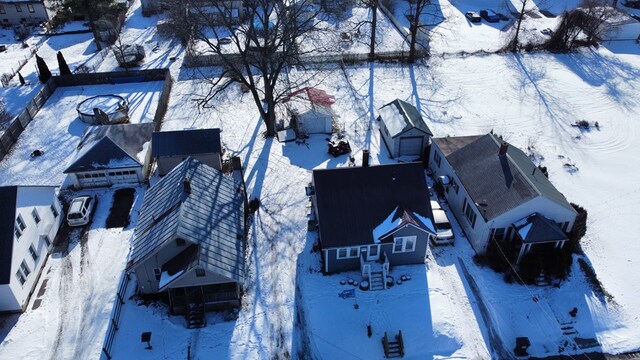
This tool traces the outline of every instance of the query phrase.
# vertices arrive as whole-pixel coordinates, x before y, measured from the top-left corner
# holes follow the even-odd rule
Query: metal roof
[[[82,171],[130,167],[143,165],[139,158],[139,154],[144,151],[144,144],[151,140],[151,135],[155,127],[154,123],[145,123],[141,124],[106,125],[92,126],[87,128],[78,146],[76,154],[73,160],[64,173],[70,173]]]
[[[154,132],[152,136],[152,156],[155,158],[163,156],[176,156],[180,155],[185,156],[209,153],[221,153],[221,148],[220,129],[215,128],[213,129],[205,129],[189,130]]]
[[[383,106],[380,110],[380,116],[382,120],[386,124],[392,138],[394,138],[403,133],[413,128],[416,128],[431,136],[433,135],[416,107],[406,102],[399,99],[397,99]],[[392,124],[397,123],[396,126]]]
[[[568,209],[575,212],[573,208],[565,198],[533,163],[526,154],[513,145],[508,145],[506,156],[499,156],[499,150],[503,140],[492,134],[475,137],[450,137],[433,139],[433,143],[444,150],[445,156],[451,166],[472,200],[476,203],[485,220],[491,220],[538,196],[543,196]]]
[[[170,172],[147,191],[140,212],[138,223],[135,231],[130,266],[134,266],[144,260],[167,242],[180,238],[199,246],[199,264],[215,273],[240,282],[244,280],[244,199],[244,186],[241,180],[212,168],[192,158],[188,158]],[[188,179],[190,191],[185,191],[183,179]]]
[[[374,243],[373,230],[380,224],[398,207],[406,211],[415,213],[432,220],[428,192],[423,165],[418,162],[364,167],[354,167],[331,169],[314,170],[313,175],[319,224],[319,232],[323,248],[354,246]]]
[[[14,230],[16,214],[17,188],[16,186],[9,186],[5,187],[0,187],[0,284],[10,284],[14,236]]]

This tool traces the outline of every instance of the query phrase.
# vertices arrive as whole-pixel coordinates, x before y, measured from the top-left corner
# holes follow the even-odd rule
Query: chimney
[[[502,142],[500,146],[499,152],[499,156],[505,156],[507,152],[509,144],[505,142]]]
[[[369,165],[369,150],[363,150],[362,166],[364,167],[368,167]]]
[[[191,192],[191,185],[189,179],[185,177],[183,180],[183,189],[185,193],[190,194]]]

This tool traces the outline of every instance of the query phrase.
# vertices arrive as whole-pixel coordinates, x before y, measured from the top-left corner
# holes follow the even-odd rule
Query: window
[[[48,249],[51,245],[51,242],[49,236],[47,235],[43,235],[42,238],[44,241]]]
[[[494,231],[494,235],[493,235],[496,240],[504,240],[505,230],[505,228],[499,228],[492,230]]]
[[[21,216],[22,215],[18,215],[18,216],[16,220],[16,226],[22,231],[24,231],[26,227],[26,225],[24,221]]]
[[[176,241],[176,245],[179,246],[185,246],[186,244],[185,240],[181,238],[177,238]]]
[[[22,12],[21,6],[18,4],[14,5],[16,6],[16,11],[18,12]]]
[[[16,273],[16,276],[22,286],[26,281],[26,279],[20,270],[19,269]]]
[[[393,253],[406,252],[412,252],[415,250],[416,236],[406,236],[404,237],[398,237],[394,238],[394,242]]]
[[[203,277],[205,276],[205,272],[204,269],[200,268],[196,268],[195,271],[196,276],[199,277]]]
[[[25,277],[28,277],[30,273],[30,270],[25,261],[23,260],[20,266],[20,268],[24,274]]]
[[[20,238],[22,234],[22,233],[18,227],[15,227],[14,229],[14,233],[16,237],[16,238]]]
[[[31,255],[32,259],[33,257],[34,262],[37,262],[38,256],[38,255],[34,247],[33,248],[33,244],[32,243],[29,247],[29,251]]]
[[[459,186],[453,177],[451,177],[451,182],[452,186],[451,186],[455,191],[456,194],[458,194],[459,188]]]
[[[350,247],[349,257],[354,258],[354,257],[358,257],[358,248],[356,247],[352,247],[351,249]]]
[[[434,149],[434,160],[438,167],[442,166],[441,165],[441,157],[438,151]]]
[[[36,224],[40,224],[38,223],[42,220],[41,219],[38,213],[36,208],[34,208],[31,213],[32,216]]]
[[[50,207],[52,213],[54,218],[57,218],[59,214],[57,208],[56,210],[55,204],[51,204]]]
[[[28,10],[30,13],[34,13],[35,11],[34,6],[31,4],[27,4]]]
[[[159,282],[161,275],[161,270],[159,268],[155,268],[153,269],[156,280],[158,280]]]
[[[470,223],[472,228],[476,227],[475,226],[476,218],[476,214],[465,198],[464,200],[463,207],[463,211],[465,215],[465,216]]]
[[[357,258],[359,254],[359,248],[357,247],[350,247],[348,248],[342,248],[338,249],[337,254],[337,259]]]
[[[339,248],[337,254],[337,259],[342,259],[347,258],[347,249],[345,248]]]
[[[6,12],[3,5],[1,3],[0,5],[0,14],[5,14]],[[6,19],[5,20],[6,22]]]

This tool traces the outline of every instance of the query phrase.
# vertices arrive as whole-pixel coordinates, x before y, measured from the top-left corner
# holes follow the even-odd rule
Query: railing
[[[382,253],[383,257],[383,264],[382,268],[383,272],[383,280],[384,288],[387,289],[387,275],[390,269],[390,265],[386,251]]]
[[[102,349],[101,359],[105,358],[110,360],[112,357],[111,353],[116,331],[120,328],[118,328],[122,307],[125,302],[125,298],[124,298],[130,278],[130,274],[125,271],[122,277],[118,288],[117,295],[109,325]]]

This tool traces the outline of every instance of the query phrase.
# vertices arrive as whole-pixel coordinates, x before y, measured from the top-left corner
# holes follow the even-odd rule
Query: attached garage
[[[413,105],[398,99],[382,107],[379,113],[380,131],[381,137],[389,152],[391,158],[401,157],[403,156],[416,158],[421,156],[424,150],[428,145],[432,134],[419,112]]]
[[[77,188],[104,187],[122,183],[139,183],[144,182],[149,165],[151,152],[150,150],[151,136],[155,127],[154,123],[144,124],[104,125],[89,127],[84,134],[74,158],[69,166],[64,172],[70,175],[73,185]]]

